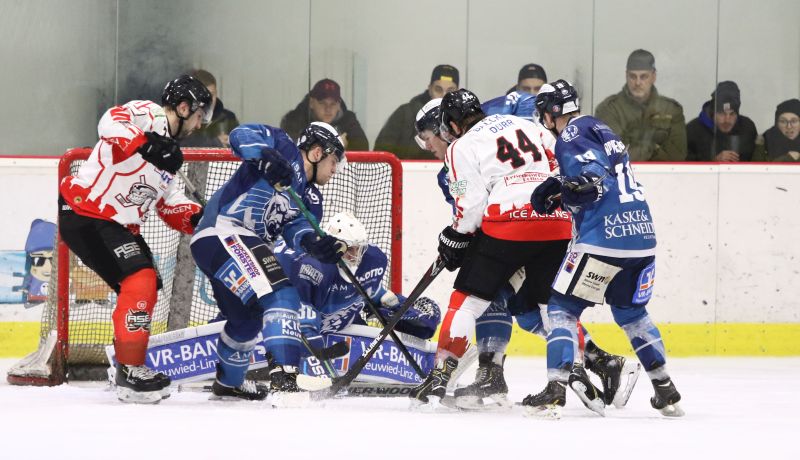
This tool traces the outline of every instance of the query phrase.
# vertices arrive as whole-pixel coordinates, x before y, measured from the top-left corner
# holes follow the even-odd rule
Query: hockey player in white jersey
[[[62,239],[84,264],[96,272],[118,294],[116,306],[112,315],[116,364],[115,379],[118,398],[125,402],[154,403],[169,395],[170,378],[144,366],[152,316],[161,282],[156,271],[150,249],[140,233],[140,227],[154,211],[172,228],[184,233],[191,233],[202,213],[201,207],[186,198],[176,184],[174,176],[182,164],[183,157],[176,141],[199,127],[203,119],[207,118],[211,95],[202,83],[190,76],[184,75],[168,83],[162,92],[162,106],[150,101],[133,101],[109,109],[102,117],[98,126],[99,141],[75,175],[64,178],[60,185],[59,230]]]
[[[659,330],[649,317],[646,306],[652,295],[655,278],[655,230],[644,191],[634,177],[627,148],[609,127],[593,117],[581,115],[577,91],[565,80],[542,86],[536,100],[537,110],[542,123],[559,135],[555,150],[562,177],[551,177],[536,188],[531,198],[534,209],[540,213],[552,212],[563,203],[573,214],[575,231],[571,245],[556,276],[548,306],[548,315],[551,327],[547,346],[548,384],[541,393],[527,396],[522,403],[532,413],[558,417],[565,401],[566,385],[570,386],[590,409],[602,413],[602,406],[593,406],[593,397],[571,372],[578,338],[575,322],[586,308],[606,302],[610,305],[615,322],[625,331],[636,354],[651,379],[655,392],[650,404],[666,416],[682,416],[683,412],[678,404],[681,398],[666,369],[666,354]]]
[[[508,392],[503,369],[505,354],[512,332],[513,317],[522,329],[545,339],[547,334],[542,316],[546,314],[546,307],[526,304],[525,295],[517,295],[525,279],[524,270],[519,270],[500,291],[486,310],[476,321],[475,339],[477,347],[479,364],[474,382],[466,387],[455,389],[455,402],[457,406],[466,409],[489,408],[493,406],[483,403],[487,399],[496,401],[504,399]],[[638,364],[627,363],[624,357],[607,353],[596,344],[583,326],[579,326],[583,334],[581,354],[585,353],[585,366],[599,376],[602,382],[604,399],[610,405],[618,391],[629,394],[635,380]],[[440,98],[426,104],[417,114],[415,125],[419,146],[432,152],[437,159],[444,160],[447,144],[440,136]],[[437,180],[446,201],[452,205],[454,201],[450,193],[446,175],[446,166],[437,174]],[[526,95],[530,100],[523,105],[524,118],[531,119],[535,96]],[[483,111],[497,111],[497,107],[484,103],[480,105]],[[506,102],[502,107],[513,112],[519,106]],[[544,148],[549,150],[555,143],[553,136]]]
[[[411,393],[413,405],[427,404],[436,405],[444,395],[451,376],[468,347],[475,330],[476,319],[484,313],[511,276],[523,266],[528,280],[523,295],[530,306],[545,302],[549,296],[549,288],[571,233],[570,214],[559,211],[543,215],[532,212],[529,193],[549,176],[552,170],[546,145],[552,138],[551,134],[536,124],[511,115],[485,115],[476,96],[468,90],[462,89],[445,95],[440,106],[440,134],[452,141],[445,156],[450,192],[454,199],[453,223],[445,228],[439,236],[439,255],[448,270],[459,270],[439,336],[436,367],[424,382]]]

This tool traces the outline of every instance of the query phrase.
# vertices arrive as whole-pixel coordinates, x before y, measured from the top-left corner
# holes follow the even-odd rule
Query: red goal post
[[[13,384],[34,385],[56,385],[80,374],[83,367],[104,368],[107,364],[103,349],[112,339],[111,313],[116,302],[116,294],[74,256],[57,236],[48,300],[44,308],[39,349],[8,371],[8,381]],[[393,154],[384,152],[346,152],[347,164],[321,189],[324,199],[323,225],[330,216],[341,211],[351,211],[366,226],[371,242],[385,252],[390,261],[383,283],[395,292],[401,292],[402,278],[402,164]],[[156,266],[164,282],[154,311],[151,332],[156,334],[208,322],[216,316],[217,310],[208,282],[195,266],[188,249],[188,237],[170,229],[157,217],[151,216],[142,228],[142,233],[152,250]],[[228,149],[183,149],[184,163],[182,170],[207,200],[233,174],[240,162]],[[70,149],[60,159],[58,180],[75,173],[78,167],[91,154],[91,148]],[[184,187],[182,179],[176,175],[179,186]]]

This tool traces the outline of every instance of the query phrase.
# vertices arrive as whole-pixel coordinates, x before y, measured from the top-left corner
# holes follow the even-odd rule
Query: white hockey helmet
[[[358,219],[351,212],[339,212],[332,217],[326,225],[324,231],[328,234],[346,243],[348,247],[342,259],[354,274],[355,273],[369,244],[367,231]]]
[[[434,135],[438,135],[440,130],[439,123],[441,98],[437,98],[429,101],[416,114],[415,128],[416,134],[414,138],[421,149],[426,150],[425,141],[419,136],[423,131],[430,130]]]

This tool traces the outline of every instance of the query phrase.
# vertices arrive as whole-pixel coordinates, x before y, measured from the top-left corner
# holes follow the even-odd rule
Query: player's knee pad
[[[559,380],[564,380],[571,370],[577,352],[578,342],[577,317],[570,311],[556,305],[550,305],[548,308],[548,313],[551,329],[547,341],[547,356],[548,378],[554,377]]]
[[[114,327],[114,339],[115,355],[118,362],[131,365],[143,365],[149,336],[153,312],[157,298],[157,277],[154,269],[147,268],[138,271],[128,276],[121,281],[117,304],[112,316]]]
[[[397,325],[397,330],[427,340],[433,336],[441,320],[441,311],[439,305],[433,300],[427,297],[421,297],[416,300],[411,308],[402,316],[401,320]],[[386,317],[389,318],[384,312],[380,312]],[[389,311],[385,313],[391,314]]]
[[[664,365],[666,361],[665,347],[662,340],[660,332],[645,311],[644,315],[632,322],[629,322],[622,326],[636,354],[646,371],[651,371]]]

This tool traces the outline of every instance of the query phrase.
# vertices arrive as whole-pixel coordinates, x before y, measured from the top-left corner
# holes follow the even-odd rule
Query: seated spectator
[[[704,103],[699,117],[689,122],[686,128],[688,145],[687,161],[706,161],[729,162],[752,161],[757,135],[756,127],[751,119],[739,114],[741,102],[739,89],[736,83],[732,81],[724,81],[719,83],[710,100]]]
[[[765,156],[767,161],[784,162],[795,162],[800,161],[800,100],[796,99],[790,99],[779,104],[776,109],[775,116],[775,125],[763,133],[764,140]]]
[[[433,70],[428,88],[422,93],[414,97],[408,102],[398,107],[391,115],[377,136],[375,144],[375,151],[390,151],[402,159],[429,159],[430,154],[419,147],[414,139],[416,135],[414,124],[417,113],[430,99],[441,98],[446,94],[459,88],[459,72],[455,67],[448,65],[438,65]]]
[[[363,151],[369,150],[369,144],[365,133],[356,117],[355,113],[348,110],[341,96],[340,84],[330,79],[322,79],[315,84],[312,89],[293,110],[284,115],[279,126],[295,140],[311,122],[320,121],[332,125],[337,131],[346,150]]]
[[[629,55],[626,67],[626,83],[618,94],[609,96],[596,107],[595,116],[605,123],[618,134],[626,145],[632,161],[683,161],[686,156],[686,138],[685,121],[682,106],[673,99],[660,95],[654,85],[657,77],[654,56],[648,51],[639,48]]]
[[[205,147],[226,148],[230,147],[228,140],[228,133],[240,124],[232,111],[226,109],[218,95],[216,78],[209,72],[202,69],[198,69],[189,73],[207,87],[212,96],[212,115],[210,123],[204,125],[178,143],[183,147]]]
[[[506,92],[507,95],[515,91],[523,93],[527,93],[536,96],[542,85],[547,82],[547,76],[545,71],[541,65],[530,63],[522,67],[518,74],[518,80],[517,84]]]

